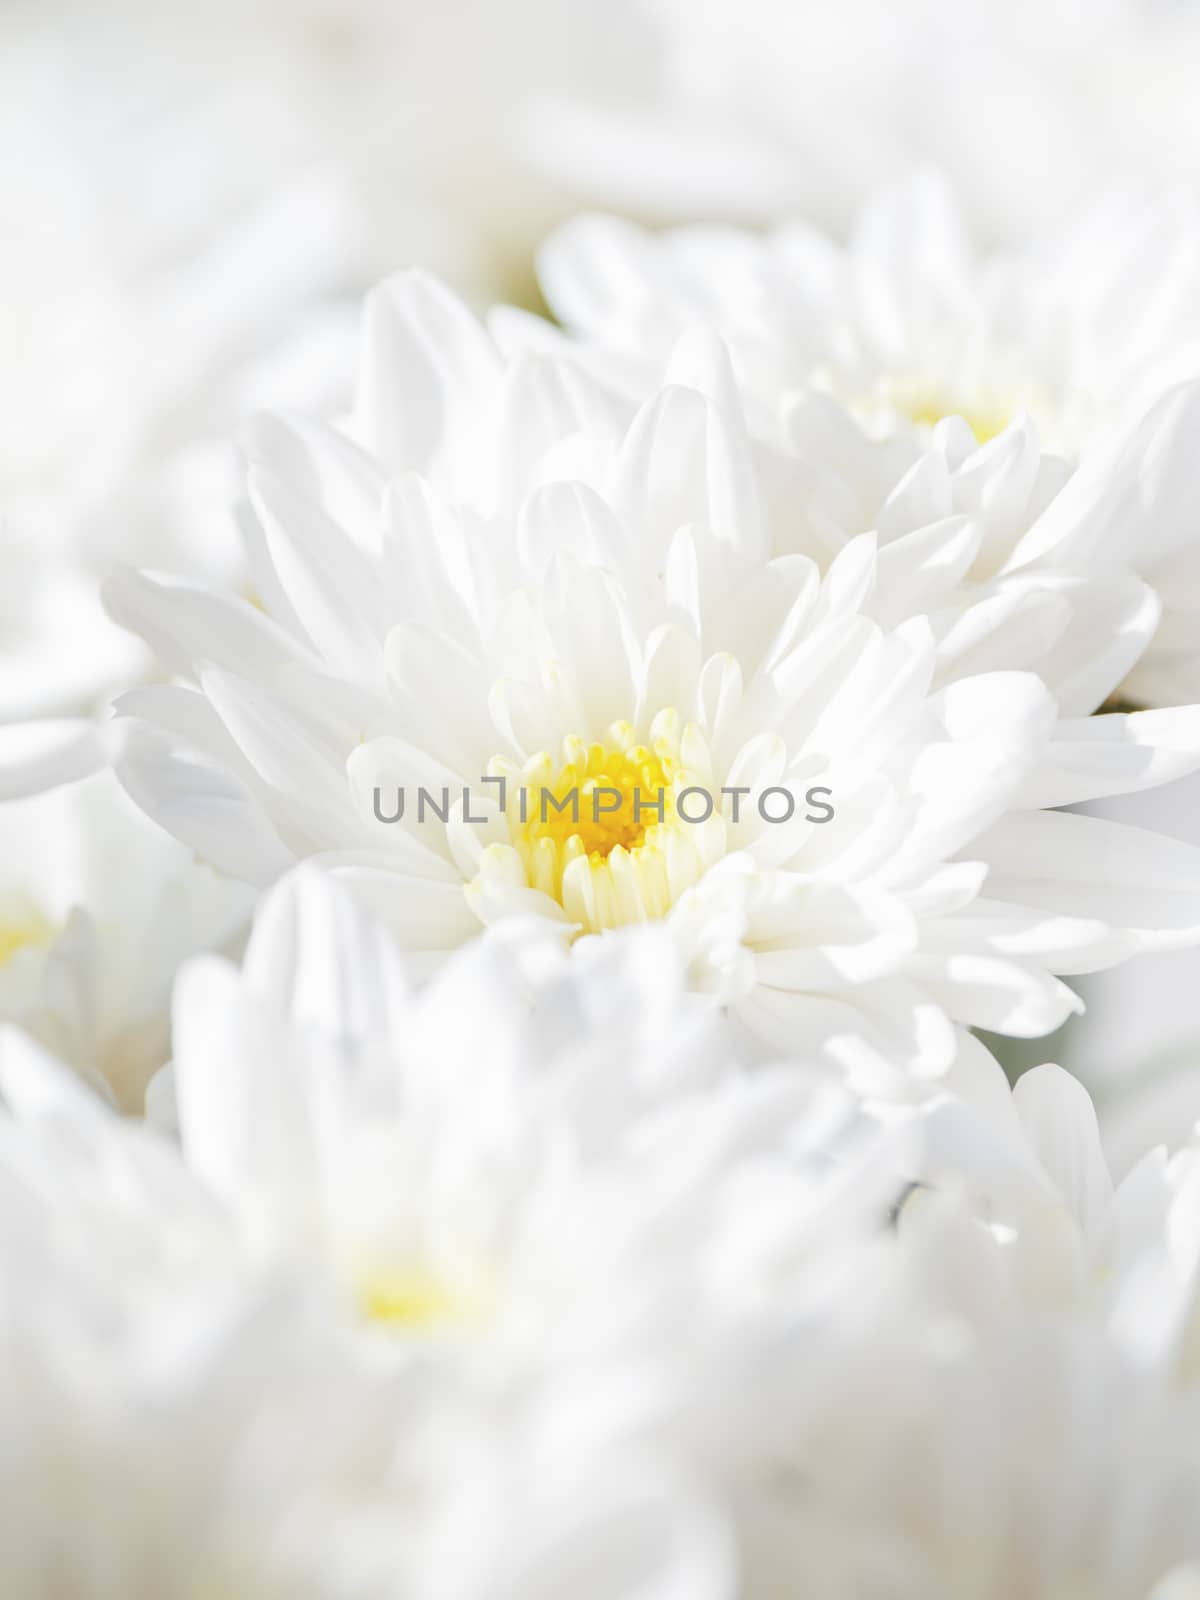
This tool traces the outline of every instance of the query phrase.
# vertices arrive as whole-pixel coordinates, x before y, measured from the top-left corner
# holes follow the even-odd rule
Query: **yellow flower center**
[[[918,426],[932,427],[950,414],[962,414],[972,430],[979,444],[983,445],[1003,432],[1011,419],[999,411],[989,412],[977,410],[958,413],[950,406],[944,405],[933,397],[924,402],[915,404],[907,410],[907,415]]]
[[[565,862],[584,854],[604,862],[615,848],[640,849],[674,802],[670,791],[678,763],[661,739],[654,748],[633,742],[633,729],[618,724],[611,731],[615,744],[586,744],[576,736],[565,739],[562,765],[556,770],[547,754],[537,756],[526,766],[518,808],[530,812],[528,820],[519,824],[516,843],[528,867],[542,857]]]
[[[1012,419],[1011,408],[1001,405],[998,399],[967,402],[945,391],[934,382],[917,378],[892,375],[880,380],[871,399],[871,410],[881,409],[902,414],[919,427],[931,428],[948,416],[961,415],[970,426],[979,444],[984,444],[1001,434]]]
[[[0,907],[0,967],[5,966],[24,950],[46,948],[51,944],[58,931],[57,927],[36,907],[22,899],[14,904]]]
[[[492,762],[489,776],[506,778],[505,807],[512,848],[498,851],[505,869],[519,871],[525,884],[555,899],[584,933],[665,916],[676,900],[724,850],[725,827],[718,794],[695,767],[707,770],[707,753],[695,728],[681,726],[677,712],[668,709],[657,714],[643,742],[630,722],[613,723],[604,742],[589,743],[574,734],[564,739],[559,763],[543,751],[518,768],[500,758]]]
[[[360,1310],[369,1321],[399,1330],[426,1332],[441,1328],[461,1328],[475,1325],[485,1318],[492,1296],[481,1292],[470,1292],[448,1282],[424,1266],[399,1267],[375,1267],[362,1275],[358,1295]]]

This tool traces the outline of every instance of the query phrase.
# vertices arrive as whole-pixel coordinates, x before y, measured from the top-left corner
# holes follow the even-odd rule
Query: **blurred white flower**
[[[597,72],[601,54],[581,55],[576,32],[591,25],[593,0],[496,7],[471,0],[448,6],[156,6],[52,2],[6,6],[0,19],[0,208],[8,220],[0,267],[0,342],[5,374],[0,423],[0,719],[88,708],[103,694],[144,674],[146,657],[103,616],[98,581],[119,560],[245,582],[231,508],[239,472],[232,440],[247,418],[269,402],[334,415],[349,397],[356,298],[381,274],[405,263],[435,264],[479,298],[530,292],[533,246],[562,206],[513,154],[507,120],[531,81],[565,81],[581,61]]]
[[[1156,1171],[1178,1214],[1168,1222],[1109,1194],[1084,1102],[1052,1075],[1035,1081],[994,1119],[1004,1085],[969,1069],[955,1080],[971,1099],[952,1119],[944,1102],[926,1114],[925,1178],[942,1192],[911,1197],[895,1231],[881,1224],[919,1150],[871,1131],[841,1092],[791,1071],[740,1067],[724,1032],[685,995],[668,945],[652,930],[619,933],[574,961],[528,926],[489,936],[416,996],[391,941],[341,886],[305,868],[266,898],[242,972],[205,958],[184,972],[177,1005],[177,1090],[182,1148],[116,1117],[18,1033],[3,1038],[0,1251],[13,1301],[0,1319],[0,1381],[18,1406],[17,1446],[36,1490],[48,1459],[71,1462],[87,1509],[125,1451],[124,1489],[155,1459],[158,1490],[90,1535],[71,1523],[64,1552],[138,1576],[168,1549],[213,1582],[234,1554],[246,1564],[239,1593],[276,1597],[268,1578],[303,1572],[289,1596],[559,1597],[599,1583],[605,1596],[905,1595],[987,1600],[1015,1573],[1034,1600],[1080,1592],[1106,1600],[1174,1599],[1200,1554],[1199,1365],[1178,1317],[1196,1277],[1195,1174]],[[1063,1285],[1017,1262],[1062,1264],[1063,1217],[1092,1245],[1118,1211],[1139,1224],[1122,1239],[1129,1270],[1100,1298],[1104,1255]],[[46,1555],[45,1520],[20,1497],[5,1556],[23,1577]],[[242,1323],[231,1317],[251,1276],[262,1280]],[[1178,1272],[1166,1281],[1154,1271],[1167,1244]],[[339,1316],[350,1341],[330,1343]]]
[[[10,1157],[25,1198],[66,1222],[86,1194],[87,1270],[104,1274],[113,1257],[148,1262],[151,1274],[205,1274],[218,1262],[310,1278],[353,1327],[382,1328],[417,1346],[457,1340],[514,1359],[531,1344],[536,1362],[550,1362],[557,1340],[621,1348],[682,1275],[714,1295],[714,1316],[773,1308],[778,1315],[819,1294],[820,1263],[840,1274],[845,1241],[878,1225],[903,1181],[873,1153],[881,1145],[840,1086],[780,1069],[745,1071],[718,1020],[685,991],[671,941],[646,929],[573,961],[535,925],[514,926],[458,954],[429,988],[418,994],[392,936],[331,878],[304,868],[264,898],[241,970],[211,957],[184,966],[174,998],[174,1065],[157,1095],[174,1108],[182,1154],[115,1117],[24,1034],[9,1030],[0,1064],[4,1098],[19,1120]],[[782,1254],[804,1250],[809,1268],[792,1291],[774,1275]]]
[[[784,495],[749,438],[718,347],[682,354],[708,393],[676,383],[651,393],[632,417],[578,366],[541,354],[504,361],[483,329],[440,287],[410,275],[386,284],[372,299],[355,443],[327,427],[278,421],[260,430],[250,482],[254,581],[265,610],[178,583],[131,576],[111,586],[112,610],[199,687],[152,687],[121,702],[134,719],[122,780],[156,819],[225,872],[264,885],[294,860],[315,856],[377,898],[408,948],[431,966],[484,924],[518,913],[542,918],[565,939],[651,918],[667,920],[704,987],[777,1050],[831,1056],[876,1082],[904,1069],[936,1074],[953,1058],[955,1020],[1031,1036],[1057,1026],[1076,1002],[1054,975],[1095,969],[1195,930],[1198,858],[1159,841],[1045,808],[1160,783],[1196,765],[1196,712],[1088,718],[1143,648],[1156,616],[1135,579],[1118,587],[1116,635],[1047,610],[1039,584],[964,603],[944,687],[934,682],[945,655],[926,617],[979,551],[980,525],[948,517],[880,550],[869,536],[845,542],[823,578],[802,551],[824,502],[795,478]],[[1041,458],[1019,432],[959,465],[967,482],[1029,481]],[[1068,715],[1032,673],[990,670],[1007,659],[993,638],[1002,623],[1017,661],[1059,650],[1049,675]]]
[[[733,13],[722,0],[638,0],[617,10],[614,27],[627,30],[641,57],[641,71],[588,96],[549,97],[526,117],[529,154],[590,200],[656,222],[706,219],[761,223],[799,214],[842,232],[870,188],[929,163],[947,168],[964,192],[974,222],[989,239],[1009,239],[1056,224],[1068,210],[1121,184],[1137,188],[1200,175],[1200,132],[1195,115],[1192,74],[1200,33],[1195,5],[1167,0],[979,0],[967,7],[948,0],[914,0],[901,9],[883,0],[849,0],[833,8],[810,1],[750,0]]]
[[[687,997],[670,943],[649,929],[627,933],[574,962],[535,929],[512,927],[462,953],[418,996],[390,938],[333,880],[304,868],[265,898],[242,971],[205,959],[184,970],[177,999],[175,1079],[181,1147],[115,1116],[24,1036],[10,1029],[1,1042],[0,1190],[5,1194],[0,1240],[5,1285],[37,1285],[35,1328],[44,1338],[113,1344],[113,1286],[138,1311],[130,1371],[141,1378],[147,1349],[172,1380],[158,1414],[186,1416],[193,1392],[162,1329],[168,1311],[192,1328],[252,1280],[339,1317],[362,1380],[381,1386],[373,1429],[352,1406],[325,1439],[327,1408],[339,1405],[340,1364],[312,1397],[286,1340],[271,1397],[297,1378],[290,1437],[309,1440],[286,1484],[307,1486],[308,1547],[320,1555],[337,1529],[321,1496],[351,1447],[369,1451],[380,1427],[393,1430],[392,1462],[346,1482],[345,1556],[390,1556],[398,1594],[474,1594],[489,1552],[463,1536],[464,1521],[485,1513],[497,1460],[509,1457],[514,1489],[499,1565],[558,1548],[568,1564],[545,1592],[557,1595],[598,1552],[573,1551],[572,1490],[582,1479],[610,1529],[657,1531],[678,1499],[671,1458],[696,1454],[723,1478],[752,1490],[756,1442],[816,1381],[807,1361],[826,1308],[877,1235],[902,1182],[890,1139],[873,1130],[841,1087],[780,1068],[744,1068],[712,1013]],[[224,1408],[222,1371],[205,1374],[215,1414],[193,1445],[182,1431],[179,1494],[193,1494],[215,1434],[231,1454],[214,1493],[217,1512],[240,1487],[243,1433]],[[298,1530],[270,1504],[276,1418],[261,1419],[257,1343],[251,1339],[242,1375],[241,1425],[269,1453],[252,1502],[262,1508],[261,1558]],[[658,1565],[659,1538],[613,1557],[612,1592]],[[698,1582],[711,1583],[733,1558],[715,1538],[679,1555]],[[377,1500],[391,1512],[367,1539],[353,1516]],[[551,1463],[561,1491],[543,1480],[522,1488],[535,1463]],[[138,1523],[118,1531],[137,1546]]]
[[[1011,589],[1053,572],[1109,581],[1136,571],[1153,587],[1165,611],[1152,646],[1135,665],[1123,689],[1137,704],[1172,704],[1200,697],[1200,540],[1194,516],[1200,420],[1200,382],[1200,342],[1200,209],[1182,196],[1173,203],[1113,202],[1046,244],[989,258],[978,258],[956,200],[943,182],[930,176],[874,195],[844,251],[797,222],[764,237],[717,228],[690,228],[655,236],[616,219],[584,218],[568,225],[544,246],[539,259],[548,299],[568,326],[583,337],[582,355],[623,388],[646,390],[681,332],[696,323],[712,326],[726,342],[755,433],[799,459],[811,474],[829,477],[851,450],[864,463],[869,452],[824,394],[890,445],[874,452],[881,492],[853,503],[839,479],[835,516],[847,532],[871,525],[892,536],[940,514],[966,513],[984,524],[983,538],[967,575]],[[964,417],[979,443],[1007,435],[986,482],[964,444],[942,449],[952,476],[915,463],[923,440],[953,439],[941,418]],[[1014,418],[1035,424],[1037,439],[1084,465],[1061,494],[1066,476],[1015,443]],[[1011,637],[1000,640],[997,661],[1017,665]],[[1110,627],[1093,609],[1080,624],[1098,631]]]
[[[898,1291],[838,1330],[840,1341],[809,1352],[811,1385],[798,1405],[777,1390],[769,1415],[765,1374],[756,1390],[737,1396],[758,1425],[749,1442],[705,1439],[699,1414],[682,1462],[659,1443],[641,1455],[578,1457],[542,1440],[506,1439],[483,1469],[461,1475],[434,1508],[425,1593],[471,1597],[531,1595],[552,1600],[599,1576],[606,1596],[670,1595],[773,1600],[802,1591],[830,1600],[988,1600],[1007,1593],[1042,1600],[1082,1594],[1093,1600],[1192,1600],[1200,1577],[1195,1519],[1200,1482],[1196,1443],[1197,1401],[1115,1351],[1095,1327],[1064,1328],[1047,1317],[1024,1326],[1014,1317],[965,1321],[938,1304],[917,1316]],[[972,1240],[978,1260],[960,1266],[987,1272],[986,1249]]]
[[[568,1370],[514,1424],[511,1434],[443,1497],[427,1570],[454,1573],[454,1594],[560,1593],[553,1580],[578,1560],[607,1575],[606,1593],[647,1593],[646,1566],[654,1565],[658,1593],[776,1597],[800,1592],[847,1600],[869,1595],[968,1600],[1012,1593],[1042,1600],[1077,1594],[1104,1600],[1168,1600],[1192,1594],[1200,1575],[1199,1369],[1171,1314],[1196,1284],[1194,1177],[1170,1222],[1141,1216],[1133,1193],[1113,1203],[1122,1216],[1127,1275],[1098,1295],[1104,1270],[1064,1272],[1070,1227],[1091,1228],[1101,1217],[1083,1191],[1100,1176],[1094,1147],[1060,1080],[1043,1079],[1026,1092],[1010,1173],[1024,1144],[1029,1183],[1000,1223],[979,1212],[978,1191],[915,1196],[817,1322],[800,1333],[807,1382],[796,1383],[780,1348],[743,1389],[732,1363],[724,1387],[694,1396],[684,1427],[670,1432],[649,1417],[628,1432],[644,1448],[615,1524],[656,1529],[631,1541],[637,1557],[623,1567],[604,1532],[613,1503],[610,1454],[594,1473],[566,1448],[565,1420],[577,1415],[586,1375]],[[1155,1273],[1170,1232],[1190,1237],[1177,1298]],[[982,1125],[977,1132],[998,1151],[1007,1139]]]
[[[169,1000],[176,967],[187,955],[231,941],[246,922],[252,898],[246,890],[200,865],[132,806],[109,772],[103,771],[76,783],[0,803],[0,1020],[19,1023],[126,1110],[141,1112],[146,1085],[169,1055]]]
[[[764,234],[697,225],[655,234],[615,218],[581,217],[565,225],[540,248],[538,272],[552,307],[568,328],[595,341],[601,358],[622,354],[648,363],[697,320],[712,325],[727,341],[741,388],[773,412],[806,385],[826,388],[877,434],[927,429],[946,415],[962,415],[984,443],[1024,412],[1032,418],[1045,445],[1073,458],[1115,425],[1136,422],[1175,380],[1200,373],[1200,208],[1186,192],[1159,201],[1114,197],[1070,225],[1001,252],[983,253],[973,241],[960,196],[941,175],[930,173],[870,194],[844,248],[799,219]]]

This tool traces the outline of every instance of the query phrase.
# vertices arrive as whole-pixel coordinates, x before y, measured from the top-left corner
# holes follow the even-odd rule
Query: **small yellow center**
[[[880,380],[871,398],[870,410],[883,410],[902,414],[919,427],[932,428],[949,416],[962,416],[971,428],[979,444],[985,444],[1002,433],[1012,420],[1011,409],[994,400],[978,398],[970,402],[947,392],[934,382],[913,377],[891,375]]]
[[[420,1332],[471,1326],[483,1320],[490,1298],[482,1293],[471,1293],[447,1281],[424,1266],[403,1268],[395,1267],[376,1268],[364,1274],[359,1285],[358,1299],[361,1312],[368,1321],[394,1328]]]
[[[23,900],[14,904],[0,905],[0,968],[9,963],[21,952],[28,949],[44,949],[52,943],[59,929],[36,907]]]
[[[949,415],[956,414],[963,415],[980,445],[987,443],[1004,431],[1011,419],[998,411],[990,413],[982,410],[960,412],[931,398],[927,403],[916,404],[906,412],[910,419],[919,426],[932,427]]]
[[[556,900],[583,932],[665,917],[678,897],[723,853],[725,832],[719,797],[696,769],[707,770],[707,753],[694,727],[682,727],[678,713],[667,708],[656,716],[644,741],[629,722],[613,723],[604,742],[588,742],[573,734],[564,739],[560,762],[543,751],[518,768],[500,758],[491,764],[490,775],[507,779],[505,807],[511,845],[500,849],[497,869],[517,873],[518,880]],[[686,814],[680,808],[681,794],[688,801]]]

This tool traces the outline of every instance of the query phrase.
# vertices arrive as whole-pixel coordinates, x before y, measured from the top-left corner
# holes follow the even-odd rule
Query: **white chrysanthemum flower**
[[[108,1299],[119,1282],[163,1361],[159,1324],[164,1308],[187,1320],[250,1274],[296,1282],[352,1335],[363,1375],[385,1383],[375,1424],[394,1430],[393,1464],[347,1482],[348,1506],[381,1507],[357,1556],[389,1559],[399,1594],[474,1594],[471,1546],[454,1532],[486,1510],[498,1457],[512,1453],[512,1524],[497,1562],[561,1554],[548,1596],[600,1559],[608,1594],[661,1571],[664,1526],[702,1541],[675,1553],[699,1583],[731,1569],[719,1521],[679,1519],[687,1453],[696,1450],[752,1493],[755,1440],[785,1396],[795,1406],[817,1376],[807,1363],[825,1312],[900,1193],[900,1171],[839,1086],[812,1084],[788,1069],[742,1069],[710,1011],[686,995],[669,939],[643,929],[569,961],[556,940],[515,927],[458,955],[432,987],[415,996],[393,941],[328,876],[302,871],[266,898],[241,973],[208,959],[184,970],[177,1001],[174,1080],[182,1148],[116,1117],[17,1032],[4,1036],[0,1080],[10,1115],[0,1119],[1,1252],[7,1284],[50,1278],[72,1302],[68,1326],[110,1343]],[[309,1435],[310,1549],[330,1553],[325,1485],[342,1467],[323,1439],[325,1405],[338,1403],[337,1385],[293,1398],[295,1432]],[[616,1558],[576,1551],[573,1494],[582,1477],[588,1510],[635,1541]],[[229,1467],[213,1490],[218,1511],[239,1486],[240,1435],[225,1431],[221,1373],[207,1379]],[[295,1529],[277,1516],[266,1480],[264,1559]],[[528,1468],[551,1461],[562,1486],[523,1490]],[[185,1450],[184,1504],[208,1457]],[[251,1364],[245,1425],[258,1438],[256,1370]],[[66,1316],[61,1305],[38,1308],[43,1338]],[[357,1442],[354,1410],[340,1420],[336,1446]],[[187,1388],[168,1397],[167,1417],[186,1415]],[[121,1530],[137,1549],[138,1524]]]
[[[879,1225],[903,1180],[843,1089],[775,1068],[746,1072],[711,1010],[686,994],[670,940],[645,929],[574,962],[535,925],[476,943],[418,995],[393,938],[328,876],[303,868],[264,899],[241,971],[210,956],[184,967],[174,1000],[174,1063],[159,1100],[173,1105],[182,1151],[119,1119],[17,1030],[5,1036],[1,1088],[18,1121],[8,1151],[15,1243],[54,1233],[79,1248],[67,1220],[81,1205],[88,1215],[82,1272],[198,1282],[240,1267],[308,1277],[352,1325],[389,1329],[419,1344],[453,1337],[496,1358],[529,1347],[545,1362],[558,1340],[596,1350],[661,1333],[654,1318],[678,1281],[709,1282],[715,1317],[814,1301],[850,1261],[849,1240]],[[801,1252],[808,1266],[791,1287],[775,1278],[782,1259]]]
[[[837,518],[844,529],[909,530],[914,512],[983,516],[988,526],[973,572],[1027,583],[1048,569],[1097,577],[1137,571],[1153,586],[1166,612],[1153,646],[1129,677],[1125,692],[1142,704],[1178,703],[1200,694],[1200,542],[1192,520],[1200,407],[1200,368],[1200,212],[1188,198],[1158,205],[1113,202],[1046,246],[980,259],[955,201],[941,181],[930,178],[875,195],[844,251],[797,222],[766,236],[695,227],[655,236],[616,219],[580,218],[542,247],[542,274],[549,300],[609,379],[646,391],[678,334],[695,321],[711,325],[726,339],[749,416],[759,433],[826,478],[852,452],[866,462],[870,453],[836,409],[806,390],[826,394],[892,447],[876,453],[882,490],[855,502],[838,482]],[[979,442],[1006,435],[1006,461],[987,484],[962,443],[945,450],[949,471],[915,466],[922,438],[943,436],[947,416],[965,417]],[[1010,424],[1031,418],[1043,443],[1086,464],[1064,493],[1045,463],[1037,479],[1022,461]]]
[[[1173,381],[1200,371],[1200,209],[1189,194],[1151,201],[1115,198],[1044,240],[990,255],[977,250],[956,195],[942,177],[930,174],[872,195],[844,249],[799,220],[764,235],[696,225],[656,235],[614,218],[584,217],[567,224],[540,249],[541,278],[552,305],[567,327],[595,338],[602,358],[622,352],[645,361],[697,320],[711,324],[727,339],[739,381],[756,400],[775,411],[798,389],[812,385],[828,390],[877,434],[920,430],[951,414],[967,418],[981,443],[997,435],[1019,414],[1029,414],[1045,444],[1071,457],[1119,423],[1136,422]]]
[[[1010,239],[1054,224],[1072,207],[1121,183],[1139,190],[1166,181],[1194,182],[1200,166],[1192,81],[1200,24],[1187,0],[979,0],[965,7],[948,0],[913,0],[901,10],[883,0],[853,0],[827,9],[748,0],[734,22],[722,0],[636,0],[615,12],[638,43],[642,71],[590,97],[557,97],[531,114],[527,137],[531,155],[594,203],[663,223],[702,218],[761,224],[802,213],[843,234],[870,188],[932,162],[947,167],[964,191],[974,221],[989,239]]]
[[[801,1344],[809,1382],[789,1385],[786,1358],[747,1374],[731,1363],[724,1384],[696,1394],[677,1430],[652,1413],[627,1424],[625,1446],[641,1445],[618,1526],[654,1527],[659,1537],[630,1538],[637,1559],[624,1569],[603,1534],[611,1496],[594,1497],[612,1461],[602,1453],[596,1474],[569,1447],[572,1426],[587,1406],[587,1372],[558,1373],[489,1452],[480,1451],[435,1509],[425,1575],[457,1594],[561,1593],[554,1583],[581,1563],[608,1576],[607,1593],[774,1597],[801,1592],[846,1600],[872,1595],[964,1600],[1019,1593],[1034,1600],[1171,1600],[1191,1594],[1200,1575],[1200,1399],[1196,1365],[1172,1321],[1173,1296],[1155,1273],[1169,1230],[1194,1233],[1194,1199],[1180,1194],[1177,1215],[1160,1234],[1144,1225],[1121,1286],[1096,1303],[1095,1280],[1080,1282],[1074,1295],[1047,1293],[1043,1257],[1057,1268],[1066,1243],[1055,1206],[1086,1215],[1086,1174],[1072,1171],[1072,1149],[1039,1142],[1037,1114],[1025,1124],[1046,1164],[1030,1159],[1023,1203],[1004,1225],[984,1223],[972,1198],[915,1198]],[[637,1587],[651,1561],[660,1587]]]
[[[1024,1201],[1004,1225],[984,1223],[973,1199],[914,1199],[814,1325],[790,1329],[751,1370],[730,1361],[719,1384],[691,1391],[683,1415],[643,1408],[611,1427],[607,1449],[580,1450],[580,1422],[596,1405],[593,1368],[554,1371],[496,1438],[469,1454],[431,1510],[422,1552],[427,1592],[557,1594],[583,1569],[605,1574],[604,1593],[773,1597],[800,1592],[857,1600],[865,1594],[960,1600],[1019,1592],[1034,1599],[1143,1600],[1187,1596],[1200,1574],[1198,1373],[1171,1321],[1173,1296],[1156,1278],[1157,1246],[1189,1219],[1186,1196],[1163,1234],[1142,1225],[1127,1277],[1099,1303],[1086,1277],[1071,1295],[1049,1292],[1042,1256],[1057,1268],[1066,1243],[1057,1211],[1079,1209],[1081,1177],[1052,1139],[1029,1164]],[[624,1446],[623,1497],[608,1488],[617,1442]],[[798,1384],[787,1351],[801,1352],[807,1381]],[[679,1335],[680,1366],[692,1343],[692,1328]],[[606,1528],[630,1529],[615,1550]]]
[[[570,960],[534,930],[513,928],[458,956],[432,988],[414,997],[392,943],[327,876],[302,871],[265,901],[243,972],[206,960],[186,971],[178,1000],[180,1149],[115,1117],[17,1035],[5,1038],[0,1154],[4,1284],[15,1285],[38,1351],[119,1346],[129,1359],[98,1365],[111,1410],[63,1381],[74,1429],[33,1382],[24,1414],[54,1421],[28,1444],[62,1441],[90,1496],[130,1394],[144,1397],[162,1372],[163,1395],[127,1449],[151,1436],[160,1466],[174,1459],[153,1421],[178,1429],[170,1506],[210,1510],[184,1545],[206,1577],[238,1541],[223,1512],[233,1496],[251,1495],[257,1563],[302,1560],[315,1596],[323,1575],[393,1579],[379,1591],[460,1600],[509,1594],[557,1600],[589,1583],[606,1596],[831,1596],[992,1597],[1014,1573],[1034,1599],[1143,1600],[1161,1580],[1168,1600],[1200,1554],[1196,1376],[1171,1337],[1148,1358],[1133,1320],[1083,1295],[1049,1306],[1040,1286],[1007,1269],[1011,1245],[970,1194],[908,1202],[898,1232],[878,1226],[895,1189],[883,1144],[855,1142],[844,1096],[780,1072],[739,1070],[711,1016],[690,1006],[661,935],[627,932]],[[366,1331],[324,1374],[266,1322],[241,1363],[182,1364],[163,1318],[171,1311],[193,1333],[204,1302],[220,1305],[246,1269],[299,1276],[311,1317],[320,1303]],[[1052,1137],[1028,1164],[1040,1193],[1086,1191]],[[147,1546],[151,1517],[118,1519],[101,1548],[126,1561]],[[11,1561],[37,1559],[44,1522],[31,1512],[13,1525]],[[1159,1322],[1160,1285],[1130,1278],[1124,1303]],[[1043,1229],[1048,1210],[1022,1203],[1008,1213],[1007,1230]],[[116,1282],[136,1314],[134,1342],[109,1308]]]
[[[847,542],[822,578],[803,550],[820,495],[774,495],[716,360],[717,400],[677,384],[652,395],[626,426],[584,374],[545,355],[505,363],[474,320],[438,287],[408,276],[384,287],[372,301],[357,443],[321,426],[277,421],[260,432],[250,484],[254,580],[265,608],[144,576],[113,585],[112,609],[197,684],[135,691],[122,705],[137,721],[121,773],[132,794],[166,827],[225,872],[261,884],[308,856],[346,874],[383,905],[407,948],[432,965],[486,924],[517,914],[540,917],[568,940],[645,919],[665,921],[689,956],[694,977],[774,1048],[803,1056],[823,1052],[869,1077],[944,1070],[956,1048],[954,1021],[1031,1036],[1056,1026],[1076,1003],[1056,975],[1091,970],[1183,935],[1196,924],[1196,856],[1160,840],[1045,808],[1161,782],[1196,765],[1194,712],[1088,718],[1143,648],[1155,617],[1136,580],[1121,580],[1116,639],[1046,609],[1044,585],[981,592],[939,642],[926,618],[977,553],[982,527],[965,517],[877,547],[869,536]],[[1039,458],[1019,434],[965,472],[968,483],[1027,476]],[[995,668],[1001,625],[1017,657],[1045,658],[1066,717],[1037,676]]]
[[[127,1110],[141,1112],[147,1083],[169,1056],[169,999],[176,968],[185,957],[234,939],[248,917],[251,900],[243,886],[218,877],[138,813],[107,771],[51,791],[0,801],[0,1021],[17,1022]],[[64,776],[63,762],[93,753],[85,741],[43,755],[42,778]]]

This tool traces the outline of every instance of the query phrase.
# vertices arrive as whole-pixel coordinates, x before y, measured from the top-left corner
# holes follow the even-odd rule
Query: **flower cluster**
[[[342,337],[297,367],[295,405],[256,415],[208,546],[147,486],[145,455],[179,464],[154,404],[124,459],[74,387],[98,466],[66,520],[90,528],[86,560],[38,530],[14,493],[13,584],[0,590],[0,1594],[20,1600],[1017,1600],[1196,1600],[1200,1593],[1200,1095],[1193,1061],[1149,1122],[1106,1120],[1078,1073],[1045,1061],[1071,1038],[1089,974],[1144,971],[1200,947],[1200,848],[1120,814],[1200,770],[1200,212],[1188,196],[1108,199],[1060,232],[985,249],[948,180],[925,172],[875,191],[843,240],[794,215],[763,231],[580,215],[549,235],[538,253],[543,308],[479,311],[424,267],[401,267],[366,294],[353,398],[310,384]],[[290,26],[293,92],[336,58],[379,158],[379,42],[393,20],[316,1],[260,8],[255,50]],[[247,409],[220,359],[170,385],[206,414],[195,444]],[[196,351],[234,308],[200,291],[140,317]],[[269,223],[258,239],[331,286],[319,322],[356,286],[299,234]],[[239,371],[314,322],[265,300],[237,338]],[[210,51],[233,24],[219,4],[191,40]],[[526,133],[563,116],[550,97],[527,106]],[[188,516],[204,521],[216,480],[206,472]],[[700,62],[712,20],[700,5],[690,46]],[[386,204],[374,167],[353,192]],[[19,29],[40,63],[39,23]]]

